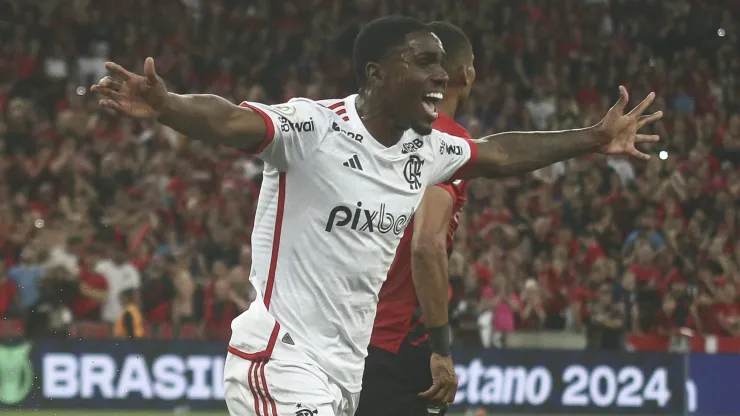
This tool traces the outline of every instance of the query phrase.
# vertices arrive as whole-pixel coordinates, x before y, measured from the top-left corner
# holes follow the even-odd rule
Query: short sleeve
[[[311,155],[325,135],[327,127],[327,116],[323,108],[316,102],[307,99],[297,98],[286,103],[271,106],[259,103],[243,102],[239,105],[248,108],[254,111],[263,118],[267,128],[264,142],[255,152],[258,157],[282,171],[287,171],[291,165],[299,163]]]
[[[433,150],[435,155],[431,177],[430,184],[449,183],[460,178],[462,172],[476,160],[478,149],[476,143],[471,140],[450,135],[442,132],[434,131],[432,137]]]

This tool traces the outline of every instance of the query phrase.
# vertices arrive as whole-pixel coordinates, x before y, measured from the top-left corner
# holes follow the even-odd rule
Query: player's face
[[[442,67],[444,51],[438,38],[426,30],[409,34],[405,45],[389,59],[387,70],[389,78],[385,86],[386,103],[392,109],[395,120],[404,127],[413,129],[418,134],[426,135],[432,132],[432,124],[438,117],[436,105],[443,97],[448,79],[448,75]]]

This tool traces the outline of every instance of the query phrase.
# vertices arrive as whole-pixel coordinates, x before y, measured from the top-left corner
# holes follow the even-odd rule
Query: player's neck
[[[455,90],[448,87],[444,95],[444,99],[436,105],[438,111],[454,119],[457,111],[459,100],[458,95]]]
[[[388,122],[394,119],[385,112],[385,107],[377,99],[373,99],[364,92],[360,92],[355,103],[357,111],[365,127],[375,140],[386,147],[390,147],[396,144],[401,138],[407,129],[396,126],[393,122]]]

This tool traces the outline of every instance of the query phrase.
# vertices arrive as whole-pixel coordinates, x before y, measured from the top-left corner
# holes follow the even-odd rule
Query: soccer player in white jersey
[[[257,292],[257,300],[233,322],[224,377],[226,400],[231,414],[237,416],[315,415],[319,416],[352,415],[357,405],[367,345],[372,331],[378,293],[395,253],[396,247],[427,186],[460,178],[487,177],[494,178],[526,173],[556,162],[595,152],[632,155],[645,160],[649,157],[636,149],[634,143],[657,141],[658,137],[638,134],[638,129],[660,118],[661,113],[641,117],[654,98],[653,94],[626,115],[627,91],[620,87],[620,99],[598,124],[584,129],[554,132],[502,133],[471,141],[431,130],[437,115],[436,104],[443,96],[448,77],[442,67],[444,51],[439,41],[421,21],[397,16],[375,20],[364,27],[355,41],[354,58],[360,93],[341,99],[319,101],[297,98],[276,106],[245,102],[238,106],[214,95],[179,95],[168,92],[150,57],[145,60],[143,77],[110,62],[105,66],[112,73],[92,88],[101,95],[100,106],[137,118],[155,119],[190,137],[251,152],[266,162],[252,237],[253,262],[250,279]]]

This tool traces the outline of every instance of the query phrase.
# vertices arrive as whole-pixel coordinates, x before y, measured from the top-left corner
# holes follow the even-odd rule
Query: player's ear
[[[365,73],[368,83],[373,83],[382,82],[384,76],[384,72],[379,64],[374,62],[368,62],[365,68]]]
[[[463,73],[464,83],[466,87],[472,85],[476,77],[476,72],[474,67],[471,63],[471,65],[464,65],[462,71]]]

